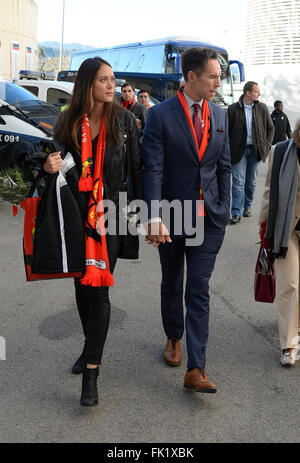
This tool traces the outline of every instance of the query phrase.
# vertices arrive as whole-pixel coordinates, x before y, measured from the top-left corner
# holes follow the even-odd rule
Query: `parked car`
[[[57,81],[72,82],[74,83],[76,78],[77,72],[78,71],[59,71],[57,77]]]
[[[57,81],[33,80],[27,80],[23,79],[14,82],[24,88],[33,94],[41,100],[49,103],[56,106],[60,109],[64,106],[68,104],[71,95],[74,87],[74,83],[68,82]]]
[[[38,165],[32,169],[15,165],[9,167],[5,165],[6,157],[10,158],[10,144],[14,142],[22,141],[39,142],[43,139],[47,139],[51,138],[49,133],[45,128],[41,127],[29,117],[26,113],[2,100],[0,100],[0,155],[1,163],[0,172],[0,197],[3,199],[12,203],[19,203],[28,195],[31,183],[39,170]]]
[[[23,70],[19,71],[19,79],[36,79],[53,80],[55,79],[55,75],[54,71],[38,71],[26,70]]]
[[[56,106],[43,102],[25,89],[10,81],[0,80],[0,146],[14,141],[18,141],[20,137],[24,138],[33,139],[44,138],[52,135],[54,126],[61,111]]]

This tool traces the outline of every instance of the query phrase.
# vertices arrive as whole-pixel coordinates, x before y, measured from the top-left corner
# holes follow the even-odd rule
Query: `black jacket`
[[[291,130],[289,121],[287,115],[283,112],[279,113],[275,110],[274,110],[271,115],[272,120],[275,128],[275,132],[273,140],[273,145],[277,144],[279,142],[284,141],[288,138],[289,140],[291,137]]]
[[[139,133],[140,137],[144,136],[143,135],[145,125],[146,121],[147,112],[147,108],[143,105],[136,101],[135,101],[126,109],[129,111],[135,116],[135,118],[140,120],[141,121],[141,125]]]
[[[116,125],[118,133],[118,137],[120,142],[119,146],[115,146],[108,141],[107,143],[104,164],[103,180],[104,182],[104,198],[111,200],[117,205],[119,197],[119,193],[127,189],[129,192],[130,200],[137,199],[143,199],[142,182],[141,150],[139,141],[138,130],[136,125],[134,116],[126,110],[122,110],[116,121]],[[71,146],[67,148],[72,154],[76,163],[79,173],[81,173],[82,166],[81,161],[81,153]],[[128,172],[128,165],[130,165],[130,172]],[[131,178],[131,185],[128,184]],[[79,141],[81,135],[79,133]]]
[[[132,108],[133,109],[129,109],[135,116],[137,119],[141,120],[141,128],[142,132],[143,132],[145,125],[147,113],[147,110],[145,106],[137,102],[136,102]]]
[[[80,178],[82,168],[81,161],[81,154],[73,148],[58,145],[52,146],[53,142],[45,142],[38,146],[20,143],[16,148],[18,152],[12,159],[22,164],[28,158],[31,163],[37,156],[42,165],[49,154],[42,153],[44,149],[49,148],[48,152],[61,151],[61,156],[68,167],[53,175],[46,174],[46,188],[41,198],[38,210],[32,264],[33,273],[55,274],[64,272],[67,265],[68,272],[85,272],[85,223],[87,217],[89,194],[78,190],[78,182]],[[131,177],[132,183],[131,199],[142,199],[142,169],[138,133],[134,116],[127,111],[122,111],[116,121],[117,130],[120,143],[117,147],[107,141],[104,165],[104,197],[111,200],[117,205],[119,192],[126,190],[125,180]],[[30,150],[34,155],[27,156]],[[130,163],[130,172],[127,170]]]
[[[275,129],[267,107],[264,103],[258,101],[254,103],[253,111],[252,128],[253,141],[256,154],[258,160],[265,161],[269,153],[272,143]],[[235,164],[239,162],[243,156],[246,145],[247,135],[246,117],[243,102],[243,94],[238,101],[228,107],[229,132],[229,136],[231,156],[231,164]]]

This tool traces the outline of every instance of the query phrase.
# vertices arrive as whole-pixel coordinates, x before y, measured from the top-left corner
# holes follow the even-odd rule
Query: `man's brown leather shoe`
[[[181,364],[182,356],[180,348],[180,340],[176,339],[168,339],[167,342],[166,348],[163,356],[164,360],[168,365],[173,366],[178,366]]]
[[[193,390],[197,392],[208,393],[216,393],[217,389],[216,390],[216,385],[209,380],[206,373],[203,369],[195,368],[190,371],[188,369],[185,376],[184,387]]]

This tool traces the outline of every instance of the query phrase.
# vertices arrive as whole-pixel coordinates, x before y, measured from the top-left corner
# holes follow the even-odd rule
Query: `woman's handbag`
[[[66,273],[51,273],[53,274],[45,273],[33,273],[31,268],[34,250],[34,243],[36,227],[36,219],[41,198],[38,196],[32,197],[42,176],[42,171],[40,171],[35,180],[31,188],[28,197],[19,205],[25,210],[24,221],[23,248],[26,279],[27,281],[44,280],[49,279],[82,277],[83,274],[78,272]]]
[[[259,302],[272,303],[274,302],[276,295],[276,282],[275,271],[274,258],[272,254],[271,250],[263,248],[262,244],[261,244],[256,264],[255,271],[254,290],[255,300]]]

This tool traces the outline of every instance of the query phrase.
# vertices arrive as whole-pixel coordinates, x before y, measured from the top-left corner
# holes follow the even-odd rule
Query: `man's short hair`
[[[274,103],[274,108],[275,108],[282,104],[282,101],[278,100],[277,99]]]
[[[137,95],[140,95],[142,93],[148,93],[149,97],[150,95],[150,91],[146,89],[140,89]]]
[[[126,82],[122,84],[121,89],[122,91],[123,89],[124,88],[130,86],[134,92],[135,90],[135,88],[133,84],[129,82]]]
[[[258,83],[253,81],[251,81],[247,82],[244,86],[243,91],[243,93],[245,96],[248,91],[250,92],[252,91],[254,86],[257,85],[258,85]]]
[[[184,51],[181,56],[181,63],[182,71],[185,81],[189,80],[188,79],[188,72],[193,71],[199,75],[203,73],[208,60],[217,60],[218,56],[217,52],[209,48],[193,47],[195,48],[189,48]]]

